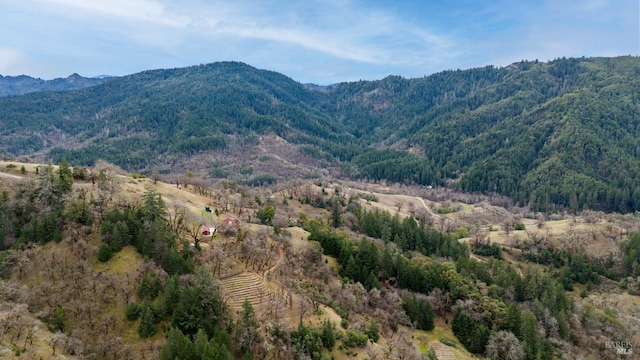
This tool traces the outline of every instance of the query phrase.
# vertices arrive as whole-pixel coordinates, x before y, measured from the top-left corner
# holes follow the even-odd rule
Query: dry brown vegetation
[[[446,190],[331,180],[310,182],[298,180],[266,188],[244,188],[227,181],[181,181],[178,186],[144,178],[136,179],[121,175],[117,181],[121,190],[113,194],[112,203],[138,203],[145,187],[151,187],[164,198],[174,227],[193,245],[197,242],[201,250],[196,253],[196,263],[207,268],[218,280],[223,298],[230,310],[239,311],[245,298],[253,305],[264,336],[263,348],[274,354],[284,354],[285,346],[267,334],[276,325],[294,329],[299,322],[318,327],[327,318],[339,328],[343,319],[334,309],[349,312],[349,328],[361,329],[373,319],[380,325],[382,340],[357,351],[357,359],[413,358],[418,356],[417,348],[427,353],[430,345],[440,357],[471,358],[466,351],[434,342],[447,327],[440,323],[432,334],[411,330],[398,292],[391,288],[367,291],[359,284],[342,284],[336,276],[336,260],[323,255],[319,245],[307,240],[308,233],[296,226],[301,211],[308,217],[328,221],[329,211],[299,203],[297,199],[322,193],[359,197],[359,204],[421,219],[443,231],[453,231],[468,225],[476,241],[490,240],[509,247],[550,246],[572,250],[582,249],[595,258],[602,257],[615,250],[628,233],[640,229],[640,223],[636,217],[588,212],[551,219],[516,208],[496,206],[505,199],[460,194]],[[142,341],[135,332],[136,324],[125,320],[124,306],[134,299],[139,280],[149,269],[162,275],[162,270],[138,255],[133,248],[127,247],[106,263],[97,262],[98,227],[70,227],[61,242],[31,246],[13,255],[11,277],[0,281],[0,356],[21,353],[28,358],[68,358],[89,353],[97,357],[128,358],[157,358],[164,341],[164,332],[160,331],[150,340]],[[578,302],[583,309],[617,309],[618,315],[607,315],[589,310],[592,321],[610,324],[601,339],[619,326],[640,328],[632,314],[640,309],[638,297],[603,288]],[[272,227],[260,224],[256,214],[265,203],[277,208]],[[216,225],[217,235],[210,238],[198,236],[199,225]],[[20,167],[0,162],[0,171],[21,176]],[[74,186],[95,193],[99,192],[89,180]],[[63,329],[53,327],[60,308],[64,311]],[[506,258],[523,268],[528,265],[512,253]],[[36,164],[25,164],[26,176],[34,176]],[[337,349],[332,353],[337,359],[354,358]],[[448,214],[438,214],[437,209],[443,206],[458,210]],[[522,222],[527,230],[512,229],[514,221]],[[0,179],[0,184],[12,184],[16,179]],[[222,222],[227,216],[234,220],[233,226]],[[345,232],[352,220],[345,216]],[[585,333],[585,342],[597,335]],[[205,205],[219,212],[205,212]]]

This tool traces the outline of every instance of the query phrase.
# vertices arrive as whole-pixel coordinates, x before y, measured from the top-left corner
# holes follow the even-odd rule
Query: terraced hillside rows
[[[241,311],[243,302],[247,299],[256,311],[259,311],[261,307],[265,306],[274,295],[265,285],[261,276],[255,273],[249,272],[242,272],[220,279],[219,281],[220,289],[224,300],[230,308],[236,311]]]
[[[437,341],[433,341],[429,343],[429,347],[433,348],[435,353],[438,360],[455,360],[459,359],[457,357],[451,349],[447,346]]]

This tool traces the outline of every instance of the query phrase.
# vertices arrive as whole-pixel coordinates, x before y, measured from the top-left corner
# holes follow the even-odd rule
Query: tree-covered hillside
[[[49,151],[52,158],[67,157],[76,163],[92,164],[99,157],[130,169],[139,169],[159,162],[167,155],[186,154],[226,147],[228,134],[241,135],[247,142],[257,133],[272,132],[292,142],[307,142],[312,138],[340,143],[346,134],[339,125],[330,123],[327,117],[309,105],[317,94],[308,91],[301,85],[277,73],[260,71],[240,63],[219,63],[179,69],[149,71],[111,80],[102,85],[73,92],[41,93],[2,99],[2,121],[6,131],[1,146],[7,154],[24,155],[43,150]]]
[[[333,111],[351,131],[371,144],[412,150],[417,156],[395,151],[371,151],[355,160],[363,176],[436,185],[450,179],[459,179],[457,186],[466,191],[496,192],[513,197],[522,204],[529,203],[537,210],[553,210],[558,205],[576,210],[587,207],[626,212],[640,209],[640,185],[638,178],[640,147],[639,137],[640,59],[631,57],[620,58],[560,59],[549,63],[523,62],[499,69],[491,67],[461,71],[448,71],[421,79],[405,79],[390,77],[380,81],[343,84],[334,89]]]
[[[45,80],[37,78],[33,78],[25,75],[15,76],[4,76],[0,75],[0,96],[19,95],[33,92],[48,91],[58,91],[83,88],[99,84],[105,81],[109,77],[87,78],[74,73],[66,78],[58,78],[50,80]]]
[[[303,155],[321,160],[318,164],[340,165],[344,175],[436,186],[450,184],[466,191],[496,192],[541,211],[590,208],[624,212],[640,210],[640,118],[640,59],[636,57],[560,59],[546,63],[522,62],[503,68],[488,67],[468,70],[446,71],[419,79],[388,77],[382,80],[345,83],[318,90],[298,83],[283,75],[232,62],[218,63],[178,69],[148,71],[115,79],[90,88],[66,92],[38,93],[0,99],[0,151],[9,156],[38,156],[59,161],[63,156],[73,163],[90,165],[100,157],[132,171],[146,171],[161,164],[170,167],[196,154],[223,153],[228,148],[255,145],[259,135],[275,134]],[[239,161],[226,153],[220,166]],[[272,177],[285,176],[274,167]]]

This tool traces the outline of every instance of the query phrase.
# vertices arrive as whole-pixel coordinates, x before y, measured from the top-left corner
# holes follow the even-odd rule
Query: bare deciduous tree
[[[503,360],[519,360],[524,359],[524,351],[519,341],[514,334],[508,331],[498,331],[490,336],[489,340],[486,347],[486,354],[490,359]]]
[[[450,309],[451,305],[451,300],[448,294],[444,295],[441,289],[436,287],[428,294],[427,299],[431,305],[435,313],[440,316],[444,316]]]
[[[304,318],[312,308],[311,304],[305,297],[301,296],[300,295],[298,303],[298,307],[299,323],[303,323],[302,322]]]
[[[537,218],[536,219],[536,226],[538,229],[542,229],[544,227],[545,223],[545,218],[543,214],[538,214]]]
[[[149,178],[153,180],[154,184],[158,184],[157,183],[161,178],[159,172],[156,170],[158,169],[152,169],[150,173]]]
[[[506,236],[509,237],[510,233],[514,231],[515,223],[515,218],[511,217],[507,217],[502,224],[502,228],[505,233]]]
[[[185,220],[186,211],[184,207],[176,204],[174,204],[172,210],[168,212],[168,219],[169,225],[172,231],[180,235],[185,229],[186,225],[186,218]]]
[[[394,206],[396,207],[397,211],[397,212],[401,212],[401,211],[404,206],[404,202],[402,200],[398,200],[394,202]]]
[[[481,245],[485,243],[488,236],[488,232],[484,229],[479,227],[478,225],[470,230],[470,233],[474,246],[477,246]]]

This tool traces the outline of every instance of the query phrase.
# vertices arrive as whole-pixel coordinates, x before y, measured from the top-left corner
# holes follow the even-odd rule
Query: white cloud
[[[283,12],[269,12],[259,8],[250,8],[254,4],[246,4],[246,7],[227,8],[228,19],[222,19],[218,15],[209,20],[205,14],[214,13],[205,11],[191,20],[194,27],[193,31],[207,33],[216,36],[262,40],[287,43],[342,59],[373,64],[404,64],[422,59],[429,53],[437,52],[443,54],[451,48],[450,40],[444,36],[430,32],[415,25],[405,23],[393,13],[352,7],[341,2],[340,6],[302,9],[289,9]]]
[[[68,9],[57,9],[61,11],[74,10],[78,10],[86,14],[90,14],[103,16],[131,21],[141,21],[155,23],[167,26],[182,27],[186,25],[184,18],[178,16],[174,13],[168,13],[166,6],[157,1],[149,0],[45,0],[42,2],[58,6],[66,7]]]
[[[205,40],[209,44],[245,39],[293,44],[302,48],[345,60],[374,64],[404,64],[424,61],[427,55],[435,53],[443,54],[450,50],[449,39],[402,20],[398,15],[386,10],[379,10],[344,1],[313,1],[291,4],[275,0],[262,2],[242,1],[232,3],[221,1],[206,2],[198,1],[182,6],[154,0],[34,0],[40,2],[42,10],[75,21],[92,24],[90,31],[98,33],[110,32],[137,42],[142,46],[156,47],[179,53],[180,44],[191,40],[194,36]]]
[[[385,66],[391,68],[385,73],[400,73],[392,67],[417,67],[424,69],[435,62],[441,64],[454,58],[457,53],[452,37],[416,22],[407,20],[397,8],[384,8],[356,1],[316,0],[297,2],[282,0],[267,0],[258,2],[239,0],[232,2],[217,0],[186,0],[176,3],[165,0],[25,0],[10,5],[6,10],[22,14],[26,21],[33,21],[35,26],[14,25],[13,33],[40,32],[40,38],[47,38],[46,43],[38,51],[43,54],[66,54],[75,65],[96,62],[104,64],[92,73],[125,73],[160,67],[177,66],[220,60],[241,60],[267,68],[278,67],[280,71],[287,73],[287,66],[296,68],[319,61],[337,64],[351,72],[357,71],[357,65],[381,67],[374,71],[379,74]],[[31,36],[19,44],[31,43],[28,53],[33,55],[33,48],[38,46],[37,36]],[[127,65],[129,69],[108,70]],[[372,78],[365,74],[359,74],[363,78]]]
[[[626,0],[588,0],[584,1],[562,0],[546,0],[536,5],[524,3],[518,12],[510,15],[514,24],[505,31],[497,33],[491,38],[485,40],[487,48],[478,48],[477,55],[484,50],[488,64],[504,65],[525,59],[530,60],[538,59],[544,61],[564,57],[637,55],[640,50],[638,40],[639,3]],[[493,52],[486,49],[494,50],[492,56],[487,56]]]
[[[177,67],[223,60],[238,60],[263,68],[279,71],[301,81],[332,82],[350,79],[373,79],[391,74],[413,77],[447,69],[475,67],[487,64],[503,65],[523,59],[545,60],[563,56],[608,56],[638,52],[638,5],[628,0],[544,0],[533,2],[496,1],[488,3],[460,0],[444,3],[399,0],[393,3],[358,0],[263,0],[259,1],[181,0],[23,0],[5,2],[0,13],[0,48],[5,49],[0,60],[0,72],[12,65],[13,72],[42,71],[31,76],[65,76],[72,72],[121,75],[161,67]]]

